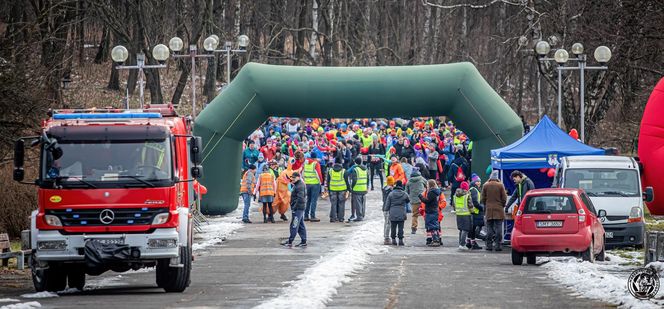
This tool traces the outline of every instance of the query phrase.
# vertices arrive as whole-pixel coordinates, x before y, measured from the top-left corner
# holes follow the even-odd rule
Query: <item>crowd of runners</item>
[[[440,223],[443,209],[448,203],[454,206],[460,233],[460,246],[475,249],[479,248],[475,240],[480,220],[484,221],[483,207],[480,207],[481,193],[481,180],[478,175],[470,173],[472,141],[450,121],[443,117],[403,119],[305,119],[272,117],[247,138],[243,152],[243,174],[240,193],[244,203],[242,222],[250,223],[249,208],[252,199],[260,203],[264,223],[274,222],[277,214],[281,220],[288,221],[287,210],[291,210],[291,235],[286,245],[290,246],[298,232],[302,239],[300,246],[306,246],[305,221],[318,222],[317,203],[319,199],[331,199],[330,222],[356,222],[364,220],[365,213],[366,193],[377,188],[382,191],[385,220],[385,244],[403,245],[403,228],[408,213],[412,213],[411,233],[417,233],[420,216],[424,218],[427,235],[427,245],[440,246]],[[346,200],[350,200],[350,215],[346,217]],[[450,189],[452,193],[447,201],[443,189]]]

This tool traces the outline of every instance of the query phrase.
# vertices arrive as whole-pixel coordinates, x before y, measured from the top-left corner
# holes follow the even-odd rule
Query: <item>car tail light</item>
[[[586,217],[586,213],[584,209],[582,208],[578,210],[579,218],[578,216],[578,221],[581,222],[585,222]]]
[[[642,211],[640,207],[636,206],[631,208],[630,213],[628,219],[628,223],[641,222],[642,220]]]
[[[520,226],[521,226],[522,222],[522,218],[523,218],[522,214],[523,214],[521,209],[519,208],[516,213],[515,224],[515,225]]]

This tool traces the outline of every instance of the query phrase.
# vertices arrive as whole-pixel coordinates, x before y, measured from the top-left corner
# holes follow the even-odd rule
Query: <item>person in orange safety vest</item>
[[[276,192],[276,180],[274,174],[267,165],[264,165],[263,170],[259,176],[257,182],[256,186],[254,190],[254,195],[258,196],[259,200],[263,205],[263,222],[266,223],[269,221],[274,223],[274,217],[273,219],[274,212],[272,206]]]

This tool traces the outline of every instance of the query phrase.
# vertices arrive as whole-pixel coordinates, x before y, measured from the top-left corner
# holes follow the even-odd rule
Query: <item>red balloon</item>
[[[569,131],[569,136],[571,136],[573,138],[578,140],[579,138],[579,134],[577,130],[575,129],[571,129],[570,133]]]
[[[555,175],[555,169],[552,168],[548,170],[547,175],[549,178],[553,178]]]
[[[638,148],[638,154],[645,170],[641,175],[643,187],[654,187],[655,195],[653,202],[646,203],[651,214],[658,215],[664,215],[664,180],[662,176],[664,172],[664,135],[662,128],[664,125],[664,117],[661,116],[664,110],[664,77],[658,83],[652,93],[646,105],[641,123],[640,130]]]

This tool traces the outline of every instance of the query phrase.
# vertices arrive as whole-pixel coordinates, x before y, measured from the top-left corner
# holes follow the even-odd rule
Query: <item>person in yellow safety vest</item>
[[[152,167],[161,171],[163,168],[164,159],[166,154],[166,148],[164,142],[150,142],[144,142],[141,152],[141,159],[138,165],[146,167]]]
[[[249,218],[249,211],[250,207],[251,199],[254,195],[254,192],[256,184],[256,167],[254,164],[250,164],[248,169],[242,177],[241,183],[240,194],[243,200],[243,204],[244,204],[242,220],[245,223],[252,223]]]
[[[351,216],[348,220],[348,222],[358,222],[363,220],[365,215],[366,197],[368,186],[368,172],[366,166],[364,166],[361,158],[357,157],[355,160],[355,166],[349,171],[348,182],[351,193]]]
[[[468,250],[466,244],[470,242],[470,241],[467,237],[472,228],[472,221],[471,212],[475,211],[473,206],[470,202],[470,196],[469,191],[470,187],[468,183],[464,181],[456,191],[453,197],[453,206],[455,211],[457,224],[457,228],[459,231],[459,250]]]
[[[484,207],[481,203],[481,179],[477,174],[473,173],[471,177],[470,187],[469,191],[470,197],[470,201],[473,207],[471,212],[472,222],[472,227],[469,233],[468,237],[470,240],[470,244],[466,244],[467,247],[472,250],[479,250],[483,248],[477,244],[477,239],[482,226],[484,225]]]
[[[330,222],[344,222],[346,195],[348,189],[348,185],[346,181],[346,172],[343,168],[339,160],[335,160],[335,164],[333,166],[328,172],[326,183],[330,198],[331,207],[330,212]]]
[[[275,178],[273,173],[267,165],[264,165],[263,170],[258,178],[258,180],[254,191],[254,195],[259,195],[259,200],[263,205],[262,209],[264,221],[262,222],[267,223],[269,219],[270,223],[274,223],[274,217],[273,219],[274,212],[272,206],[274,199],[276,188],[276,183]],[[269,216],[267,215],[269,212]]]
[[[368,128],[364,130],[362,135],[360,135],[360,139],[363,146],[363,148],[370,148],[373,143],[373,138],[370,134],[370,130]]]
[[[315,215],[318,198],[321,192],[322,176],[320,164],[317,158],[317,154],[315,152],[311,152],[309,157],[305,162],[303,172],[303,179],[306,186],[306,193],[307,197],[304,215],[304,221],[319,222],[320,220]]]

